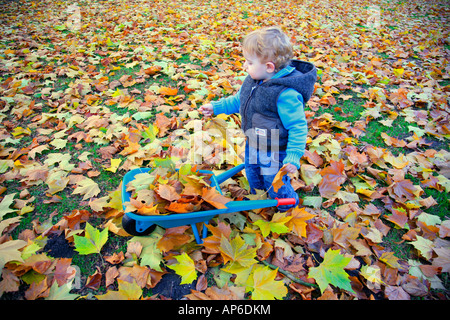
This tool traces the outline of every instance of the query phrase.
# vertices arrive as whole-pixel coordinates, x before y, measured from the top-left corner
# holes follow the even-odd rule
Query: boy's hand
[[[294,173],[298,171],[297,167],[294,165],[290,163],[285,164],[282,168],[282,170],[288,173]]]
[[[207,117],[211,117],[213,114],[213,108],[212,104],[205,104],[200,107],[199,110],[203,115]]]

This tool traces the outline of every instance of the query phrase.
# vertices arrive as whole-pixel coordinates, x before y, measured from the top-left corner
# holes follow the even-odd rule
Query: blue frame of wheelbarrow
[[[207,236],[207,231],[206,224],[217,215],[248,210],[259,209],[268,207],[272,207],[280,205],[295,204],[295,199],[288,198],[286,199],[248,200],[236,201],[231,201],[226,204],[226,208],[186,213],[180,213],[164,215],[155,215],[145,216],[129,212],[125,212],[128,217],[136,221],[136,231],[142,232],[154,224],[164,228],[171,228],[186,225],[191,225],[196,241],[200,245],[203,241],[201,240]],[[241,164],[216,176],[212,171],[206,170],[199,170],[200,173],[207,174],[211,174],[210,183],[211,181],[211,187],[215,187],[223,195],[220,185],[222,183],[244,169],[244,164]],[[154,168],[138,168],[130,171],[124,176],[122,184],[122,202],[124,211],[125,211],[125,202],[129,202],[131,196],[131,192],[126,191],[127,184],[134,179],[137,174],[150,172]],[[204,225],[201,239],[196,224],[202,222]]]

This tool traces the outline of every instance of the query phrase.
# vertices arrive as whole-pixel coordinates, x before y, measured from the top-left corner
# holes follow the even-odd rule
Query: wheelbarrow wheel
[[[122,225],[125,231],[131,235],[136,236],[144,236],[148,235],[153,232],[156,227],[155,223],[145,230],[141,232],[137,231],[136,228],[136,220],[132,219],[125,214],[124,213],[122,220]]]

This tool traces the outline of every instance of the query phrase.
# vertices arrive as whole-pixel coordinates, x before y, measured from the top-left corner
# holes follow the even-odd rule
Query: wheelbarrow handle
[[[219,184],[223,183],[223,182],[232,177],[236,174],[241,171],[245,168],[245,164],[241,164],[216,176],[217,182]]]
[[[295,205],[296,203],[296,199],[294,198],[280,198],[282,199],[277,198],[276,199],[278,202],[276,206],[279,207],[277,206],[284,205]]]

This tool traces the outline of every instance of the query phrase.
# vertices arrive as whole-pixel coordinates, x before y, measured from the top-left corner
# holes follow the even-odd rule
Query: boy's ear
[[[275,67],[274,63],[269,61],[270,62],[266,62],[266,66],[268,74],[269,73],[273,73],[275,71]]]

